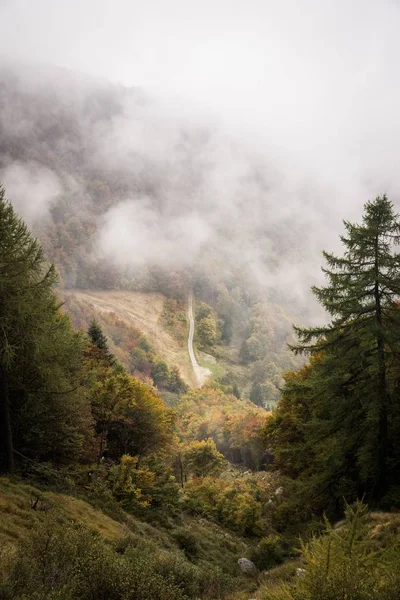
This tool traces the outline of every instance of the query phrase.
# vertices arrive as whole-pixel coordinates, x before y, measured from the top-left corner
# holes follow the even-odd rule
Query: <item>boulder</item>
[[[242,572],[247,573],[247,574],[256,572],[257,568],[253,562],[246,558],[242,558],[238,559],[238,564]]]

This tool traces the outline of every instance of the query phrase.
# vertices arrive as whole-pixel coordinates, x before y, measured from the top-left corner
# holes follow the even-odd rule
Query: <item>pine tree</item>
[[[323,252],[328,267],[323,269],[329,283],[324,287],[313,287],[313,293],[333,318],[327,326],[295,329],[300,343],[292,348],[297,353],[308,353],[317,357],[307,384],[307,391],[298,389],[299,397],[305,394],[312,406],[312,416],[305,428],[306,438],[314,444],[317,465],[314,470],[325,476],[325,489],[336,487],[336,493],[344,494],[351,488],[355,494],[368,493],[378,501],[385,494],[390,483],[396,481],[399,465],[390,458],[395,442],[390,435],[390,428],[397,412],[398,396],[397,390],[400,372],[400,310],[398,304],[400,292],[400,255],[393,250],[400,241],[400,223],[391,203],[385,195],[365,204],[362,224],[358,225],[345,221],[346,235],[340,238],[346,250],[343,257]]]
[[[15,370],[16,363],[29,348],[33,349],[35,344],[32,334],[33,325],[36,317],[54,303],[54,297],[46,297],[46,292],[55,283],[56,277],[53,266],[46,267],[41,246],[31,235],[23,221],[17,217],[10,203],[6,200],[4,188],[0,187],[0,352],[0,417],[3,461],[2,468],[7,471],[12,472],[14,468],[13,445],[10,406],[10,373]],[[45,300],[36,311],[41,299]]]
[[[52,289],[57,279],[54,267],[46,263],[42,247],[31,234],[22,220],[17,217],[11,204],[6,200],[4,190],[0,187],[0,471],[10,472],[14,470],[15,455],[22,453],[30,458],[52,460],[59,462],[71,461],[86,452],[83,439],[87,434],[86,446],[90,445],[91,420],[84,394],[80,393],[83,337],[73,330],[67,316],[61,313],[60,304]]]
[[[97,346],[98,348],[108,354],[108,348],[107,339],[102,330],[98,322],[94,318],[90,323],[87,333],[93,344]]]
[[[250,395],[250,401],[252,402],[256,405],[262,407],[264,406],[262,390],[260,382],[254,381],[251,388]]]
[[[115,362],[115,358],[109,351],[108,345],[107,338],[103,332],[98,322],[94,318],[90,323],[87,333],[88,336],[91,341],[101,352],[102,357],[108,361],[112,364],[116,363]]]

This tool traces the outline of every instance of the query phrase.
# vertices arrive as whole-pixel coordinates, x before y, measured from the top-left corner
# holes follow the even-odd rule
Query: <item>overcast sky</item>
[[[0,0],[0,53],[5,57],[48,62],[145,89],[180,103],[187,110],[208,112],[240,136],[250,138],[272,156],[283,159],[285,168],[302,177],[317,180],[322,190],[336,187],[345,207],[349,196],[355,197],[354,206],[374,195],[385,190],[395,196],[400,192],[399,173],[400,101],[399,63],[400,55],[400,4],[394,0],[51,0]]]

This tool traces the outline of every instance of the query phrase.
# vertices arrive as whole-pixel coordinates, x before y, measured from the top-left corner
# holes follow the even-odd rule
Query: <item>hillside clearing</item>
[[[182,377],[186,383],[192,387],[196,387],[197,383],[186,347],[182,347],[179,343],[165,328],[163,321],[163,315],[165,296],[160,293],[148,293],[125,291],[75,290],[71,291],[64,291],[63,295],[72,297],[92,307],[94,312],[103,313],[114,313],[123,321],[135,326],[146,335],[162,359],[170,366],[176,365],[179,369]]]

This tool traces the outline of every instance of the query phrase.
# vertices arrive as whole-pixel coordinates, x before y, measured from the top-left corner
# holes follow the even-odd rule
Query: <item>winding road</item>
[[[189,324],[188,345],[188,349],[190,360],[192,364],[196,380],[199,387],[201,387],[205,382],[207,378],[211,375],[211,371],[207,368],[200,366],[197,360],[195,355],[193,346],[194,330],[195,323],[193,313],[193,293],[194,292],[190,291],[188,299],[188,312]]]

